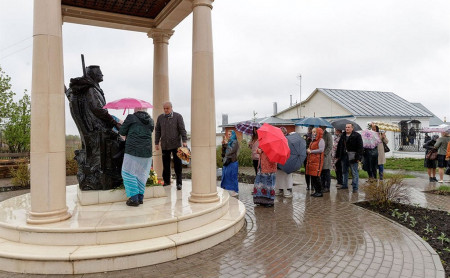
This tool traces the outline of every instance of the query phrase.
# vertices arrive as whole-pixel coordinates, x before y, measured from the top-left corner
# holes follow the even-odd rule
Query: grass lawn
[[[436,189],[443,192],[447,192],[450,193],[450,186],[443,185],[441,186],[438,187],[440,188]]]
[[[386,159],[386,163],[384,166],[385,169],[396,170],[417,171],[421,171],[425,172],[427,170],[424,166],[424,159],[404,158],[388,158]]]
[[[360,170],[359,171],[359,178],[366,179],[368,178],[368,174],[366,171]],[[404,174],[400,173],[400,176],[403,178],[415,178],[415,176],[413,175],[408,174]],[[399,174],[389,173],[384,173],[384,177],[385,179],[393,177],[394,175],[398,175]],[[331,170],[331,176],[334,178],[336,178],[336,175],[334,170]],[[351,171],[349,171],[350,177],[351,175]]]
[[[359,171],[359,178],[366,179],[368,178],[368,175],[366,171],[360,170]],[[399,173],[402,178],[415,178],[416,176],[410,174],[400,173]],[[390,178],[398,174],[392,173],[386,173],[385,171],[384,176],[384,178]],[[336,174],[334,170],[330,170],[332,178],[336,178]],[[299,173],[303,174],[305,173],[305,169],[302,167],[299,172]],[[349,178],[351,178],[351,172],[349,169]],[[394,169],[397,170],[399,169]]]

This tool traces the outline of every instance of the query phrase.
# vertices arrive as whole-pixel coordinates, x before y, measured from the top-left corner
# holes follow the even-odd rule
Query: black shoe
[[[336,188],[340,190],[341,189],[348,189],[348,187],[341,187],[343,186]]]
[[[331,189],[327,188],[323,190],[323,193],[327,193],[331,191],[329,190]]]
[[[308,187],[307,185],[306,190],[309,191],[310,189],[309,185]]]
[[[435,176],[434,178],[433,176],[433,180],[434,182],[438,182],[438,181]]]
[[[429,182],[435,182],[433,177],[429,177]]]
[[[167,183],[164,183],[163,186],[169,186],[171,184]]]
[[[130,206],[134,206],[135,207],[139,206],[139,202],[137,201],[135,201],[130,198],[126,201],[126,205]]]
[[[321,193],[316,193],[311,196],[315,197],[323,197],[323,194]]]
[[[177,189],[177,190],[181,190],[182,188],[182,184],[178,184],[176,185]]]
[[[311,193],[310,196],[313,196],[317,193],[313,192],[315,193]]]

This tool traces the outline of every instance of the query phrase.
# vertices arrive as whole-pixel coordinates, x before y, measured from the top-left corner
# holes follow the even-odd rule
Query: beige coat
[[[386,159],[384,149],[383,143],[379,143],[377,147],[378,153],[378,165],[384,165],[386,163]],[[386,144],[388,144],[388,139],[384,136],[385,137],[381,137],[383,142]]]

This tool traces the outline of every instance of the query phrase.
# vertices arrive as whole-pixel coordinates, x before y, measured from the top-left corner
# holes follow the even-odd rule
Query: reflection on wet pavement
[[[332,181],[332,190],[322,198],[312,198],[305,189],[305,185],[301,184],[294,187],[292,200],[278,196],[273,208],[254,206],[251,195],[252,185],[240,184],[239,199],[247,206],[246,226],[234,237],[205,251],[179,260],[141,268],[108,273],[86,274],[81,277],[428,277],[445,277],[439,258],[434,251],[413,232],[393,222],[352,204],[365,198],[363,190],[358,194],[353,194],[347,190],[336,190],[335,181]],[[411,189],[411,202],[432,208],[439,208],[450,212],[449,197],[426,194],[422,192],[429,185],[421,178],[404,180]],[[34,277],[34,275],[23,275],[0,272],[0,277]],[[296,183],[303,183],[303,176],[295,175]]]

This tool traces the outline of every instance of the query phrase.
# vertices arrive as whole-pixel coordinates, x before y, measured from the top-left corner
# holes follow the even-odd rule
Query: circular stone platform
[[[221,188],[217,188],[220,201],[208,204],[190,203],[188,199],[191,189],[191,181],[184,181],[182,191],[178,191],[173,187],[165,187],[167,197],[145,199],[144,204],[137,207],[126,206],[124,201],[82,206],[77,199],[77,185],[67,186],[67,205],[72,216],[70,219],[57,223],[38,225],[26,224],[26,214],[30,207],[30,194],[25,194],[0,202],[0,270],[12,272],[43,274],[77,274],[110,271],[140,267],[178,259],[202,251],[228,239],[238,232],[244,224],[245,206]]]

